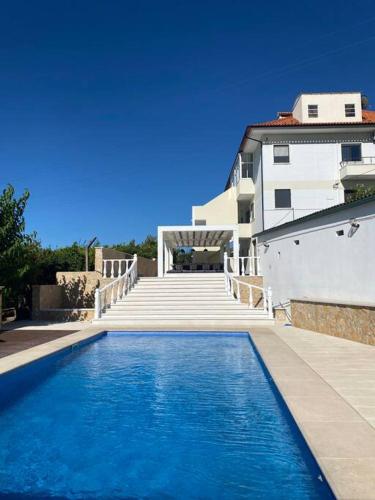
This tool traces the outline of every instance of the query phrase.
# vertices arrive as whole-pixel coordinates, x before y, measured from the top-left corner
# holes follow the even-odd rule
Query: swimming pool
[[[101,498],[244,498],[291,499],[332,498],[332,494],[317,465],[259,359],[247,334],[126,334],[110,332],[95,341],[44,359],[0,378],[0,497],[33,499],[54,498],[82,499]]]

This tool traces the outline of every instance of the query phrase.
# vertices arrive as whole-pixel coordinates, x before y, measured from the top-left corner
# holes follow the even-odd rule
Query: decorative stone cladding
[[[103,259],[120,259],[131,258],[134,256],[108,248],[95,248],[95,271],[83,272],[60,272],[56,273],[56,285],[43,285],[33,286],[32,297],[32,315],[33,319],[52,321],[63,321],[88,320],[93,319],[95,298],[95,288],[102,287],[111,282],[113,278],[103,278],[102,272],[103,264]],[[156,276],[157,272],[157,262],[143,257],[138,257],[137,267],[139,276]]]
[[[291,306],[292,322],[293,326],[343,338],[371,345],[375,345],[375,304],[369,305],[337,303],[332,301],[316,300],[291,299]]]
[[[235,278],[244,283],[249,283],[258,287],[263,287],[263,276],[238,276]],[[261,290],[254,288],[253,291],[253,301],[254,307],[259,307],[259,308],[263,307],[263,298]],[[240,293],[241,303],[248,304],[249,300],[249,288],[244,285],[240,285]],[[234,285],[236,294],[237,296],[237,286],[235,282]]]

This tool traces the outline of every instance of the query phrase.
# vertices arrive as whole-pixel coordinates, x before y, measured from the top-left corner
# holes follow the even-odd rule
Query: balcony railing
[[[375,157],[362,157],[361,159],[357,160],[353,160],[341,161],[340,166],[341,164],[341,168],[344,168],[348,166],[358,166],[375,165]]]

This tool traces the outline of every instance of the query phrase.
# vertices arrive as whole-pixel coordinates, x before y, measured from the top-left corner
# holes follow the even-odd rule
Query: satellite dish
[[[361,101],[362,109],[367,109],[369,105],[369,101],[367,96],[366,95],[362,95],[361,97]]]

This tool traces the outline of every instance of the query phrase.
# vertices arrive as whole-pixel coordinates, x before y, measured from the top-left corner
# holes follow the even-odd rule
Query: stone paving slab
[[[375,428],[375,347],[339,338],[291,327],[272,327],[272,331],[280,338],[321,377],[348,403],[365,419]]]
[[[251,336],[271,375],[337,498],[348,500],[375,500],[375,431],[370,418],[366,418],[366,413],[363,409],[368,397],[371,399],[373,392],[368,390],[372,384],[371,373],[368,381],[368,371],[364,370],[361,377],[357,376],[356,383],[363,390],[361,404],[351,404],[351,398],[342,394],[339,387],[335,387],[325,378],[324,371],[334,372],[337,364],[339,374],[337,378],[345,385],[353,380],[353,373],[359,375],[355,367],[363,366],[363,362],[371,363],[375,354],[375,348],[352,342],[294,328],[284,327],[272,327],[251,329]],[[359,363],[357,356],[362,359]]]

